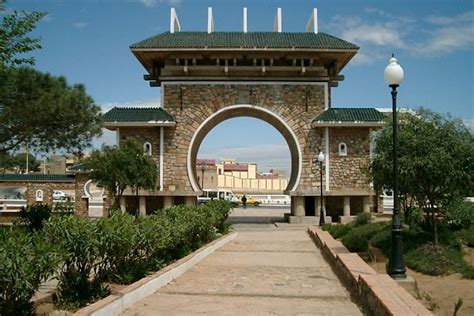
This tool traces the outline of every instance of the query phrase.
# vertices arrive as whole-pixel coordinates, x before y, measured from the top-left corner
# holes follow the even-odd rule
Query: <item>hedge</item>
[[[154,271],[196,249],[215,238],[228,229],[225,221],[231,208],[229,203],[221,201],[211,201],[205,205],[193,207],[178,206],[158,211],[152,215],[138,218],[116,211],[108,218],[93,220],[71,216],[53,216],[44,223],[43,229],[30,233],[25,230],[0,232],[0,286],[0,315],[16,315],[31,314],[33,310],[30,300],[42,282],[57,272],[59,280],[57,293],[58,307],[73,310],[109,294],[107,282],[130,283],[145,276],[149,271]]]

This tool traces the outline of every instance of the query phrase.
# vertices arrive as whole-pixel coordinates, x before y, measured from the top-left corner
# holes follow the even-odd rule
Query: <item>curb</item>
[[[348,289],[353,297],[365,307],[373,315],[434,315],[417,300],[387,274],[379,274],[366,263],[360,257],[357,253],[350,253],[340,241],[336,240],[327,232],[315,227],[309,227],[308,232],[325,257],[330,263],[338,276]]]
[[[172,281],[180,276],[208,256],[218,249],[236,238],[237,233],[235,232],[224,236],[199,249],[187,256],[160,270],[149,276],[145,277],[138,281],[127,286],[119,291],[115,292],[103,299],[76,311],[73,315],[80,316],[91,315],[95,316],[104,315],[118,315],[135,303],[152,294]]]

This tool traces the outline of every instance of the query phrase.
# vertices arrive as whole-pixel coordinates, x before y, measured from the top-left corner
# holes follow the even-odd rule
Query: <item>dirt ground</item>
[[[455,305],[461,297],[463,302],[461,307],[458,312],[457,316],[467,316],[474,315],[474,280],[462,279],[461,275],[456,273],[446,276],[430,276],[421,274],[407,268],[407,274],[415,279],[418,287],[418,293],[414,296],[418,299],[429,309],[436,315],[453,315]],[[386,273],[385,266],[386,258],[377,253],[377,262],[368,262],[378,273]],[[465,257],[468,262],[474,265],[474,248],[469,248]]]

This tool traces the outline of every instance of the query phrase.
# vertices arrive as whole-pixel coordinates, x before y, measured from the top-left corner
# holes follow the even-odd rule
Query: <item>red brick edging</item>
[[[367,264],[362,259],[358,254],[349,252],[341,242],[336,240],[327,232],[322,230],[317,227],[309,227],[308,232],[335,270],[338,275],[346,285],[356,299],[374,315],[433,315],[425,307],[387,274],[379,274]]]

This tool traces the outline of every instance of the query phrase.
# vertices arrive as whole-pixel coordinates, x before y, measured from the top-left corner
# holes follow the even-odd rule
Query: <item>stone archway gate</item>
[[[301,221],[301,217],[319,215],[319,176],[322,171],[324,176],[323,186],[328,196],[340,196],[344,201],[344,216],[351,204],[346,197],[362,197],[365,211],[368,207],[368,198],[371,194],[367,179],[359,169],[354,179],[346,179],[343,173],[340,180],[331,174],[332,152],[333,145],[330,140],[330,126],[334,126],[335,135],[347,135],[346,143],[363,142],[352,161],[360,166],[369,159],[368,150],[365,146],[366,137],[372,128],[379,126],[381,122],[362,118],[361,122],[352,120],[343,125],[336,121],[328,122],[317,119],[331,110],[331,89],[344,79],[340,72],[359,49],[355,45],[324,33],[240,32],[168,32],[144,40],[131,46],[132,52],[147,71],[144,79],[150,81],[151,87],[161,87],[161,108],[149,109],[130,108],[126,109],[115,108],[105,115],[105,127],[118,131],[118,140],[133,136],[146,143],[159,167],[159,192],[140,192],[143,201],[158,207],[181,203],[194,204],[200,189],[196,172],[196,158],[199,147],[206,134],[219,123],[231,118],[245,116],[261,119],[275,127],[287,141],[291,155],[291,177],[286,192],[292,196],[292,214]],[[321,150],[328,157],[322,170],[314,161]],[[334,164],[343,166],[346,162],[335,159]],[[341,134],[337,129],[346,128]],[[140,202],[143,212],[146,207]]]

